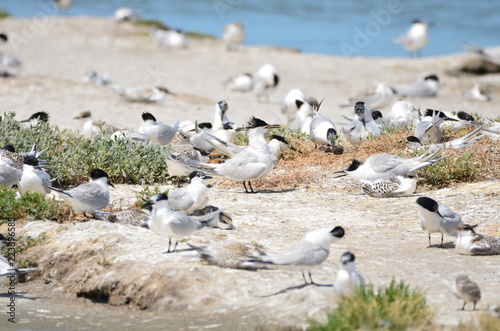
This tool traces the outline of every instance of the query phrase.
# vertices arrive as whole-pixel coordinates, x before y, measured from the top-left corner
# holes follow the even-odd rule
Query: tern
[[[158,103],[164,100],[167,94],[175,96],[176,94],[164,87],[160,86],[149,88],[141,86],[137,87],[119,90],[118,92],[121,98],[128,102],[151,103]]]
[[[433,74],[429,74],[420,79],[411,83],[405,84],[401,84],[392,86],[392,88],[396,94],[401,96],[418,97],[433,97],[437,95],[439,84],[439,79],[437,75]]]
[[[229,23],[222,29],[221,39],[226,46],[227,50],[233,50],[242,44],[245,38],[245,33],[243,24],[238,22],[232,22],[234,23]]]
[[[318,145],[325,145],[329,146],[333,152],[335,145],[335,141],[337,137],[337,130],[333,121],[319,113],[322,102],[321,102],[316,106],[318,107],[314,106],[312,119],[310,123],[310,137],[311,141],[315,144],[315,148],[317,151]]]
[[[478,133],[484,128],[482,126],[477,128],[471,132],[461,137],[456,138],[450,141],[439,144],[435,144],[425,145],[426,148],[435,149],[451,148],[457,150],[462,149],[466,147],[485,136],[484,134],[476,135]],[[419,148],[425,146],[421,143],[420,139],[415,136],[408,136],[407,139],[407,146],[411,148]]]
[[[444,204],[440,203],[433,199],[428,197],[419,197],[416,201],[419,211],[422,229],[428,233],[429,243],[429,247],[431,247],[431,233],[441,233],[441,249],[443,246],[443,241],[444,233],[450,236],[457,237],[458,232],[455,228],[464,224],[460,214],[452,211],[449,207]]]
[[[253,93],[257,96],[257,101],[261,101],[264,96],[268,102],[269,100],[269,93],[276,88],[279,82],[279,78],[278,74],[276,70],[273,66],[269,64],[265,64],[253,75],[252,88]]]
[[[52,187],[53,186],[47,186],[49,189],[59,193],[62,199],[69,203],[74,211],[82,212],[86,218],[86,212],[93,212],[104,208],[108,205],[110,196],[108,186],[114,187],[114,185],[110,182],[108,174],[104,171],[100,169],[93,169],[90,174],[91,179],[89,182],[81,184],[74,188],[69,190],[64,190]]]
[[[461,274],[457,276],[455,281],[452,287],[453,292],[456,297],[464,301],[464,303],[461,310],[464,310],[467,302],[473,302],[473,310],[476,310],[476,303],[480,300],[481,296],[480,288],[479,288],[478,284],[470,280],[467,275]]]
[[[166,125],[159,121],[150,113],[144,112],[142,115],[142,122],[138,130],[140,134],[146,135],[149,140],[154,143],[162,145],[167,145],[171,143],[175,136],[177,132],[178,126],[178,122],[177,120],[173,127]]]
[[[179,238],[183,238],[189,236],[207,225],[200,219],[211,219],[214,215],[205,215],[202,217],[189,216],[180,211],[174,211],[170,208],[167,195],[161,193],[153,196],[150,201],[143,205],[142,208],[151,208],[151,213],[148,222],[148,227],[154,232],[159,235],[167,236],[169,239],[169,243],[167,253],[171,253],[175,252]],[[175,238],[176,240],[173,250],[171,250],[172,238]]]
[[[407,196],[411,195],[415,192],[417,184],[417,180],[419,179],[416,175],[408,174],[408,175],[392,177],[388,179],[382,180],[377,180],[372,182],[368,181],[364,181],[361,186],[361,190],[366,194],[376,198],[385,198],[392,197]]]
[[[499,46],[484,48],[468,43],[466,43],[464,47],[469,52],[475,54],[488,61],[497,65],[500,65],[500,46]]]
[[[384,116],[385,120],[385,125],[390,127],[391,126],[395,128],[403,127],[407,127],[411,126],[414,122],[416,118],[414,115],[414,113],[416,110],[411,102],[404,100],[400,100],[393,104],[390,111]]]
[[[442,130],[440,126],[443,121],[459,121],[449,117],[443,112],[438,110],[427,109],[424,119],[416,126],[414,136],[418,138],[423,145],[426,145],[432,142],[439,143],[442,141]]]
[[[274,167],[277,159],[271,152],[265,139],[264,134],[267,129],[278,128],[284,127],[278,124],[271,125],[260,119],[253,117],[244,129],[248,131],[249,146],[242,151],[234,156],[224,163],[212,165],[208,164],[202,164],[202,168],[198,169],[206,172],[211,175],[216,176],[221,176],[243,182],[246,193],[255,193],[251,185],[250,181],[267,176]],[[250,191],[247,189],[246,182],[249,184]]]
[[[33,126],[38,124],[41,123],[47,123],[49,119],[49,115],[48,113],[44,111],[39,111],[41,112],[36,112],[31,115],[28,119],[19,121],[22,123],[28,123]]]
[[[434,23],[426,22],[419,20],[414,20],[411,26],[405,34],[394,39],[394,42],[403,46],[410,54],[415,53],[415,55],[421,56],[421,50],[428,42],[428,27],[435,25]]]
[[[414,174],[415,172],[436,162],[450,155],[448,155],[437,157],[442,149],[437,149],[435,150],[426,150],[426,152],[420,156],[411,158],[403,158],[395,155],[381,154],[374,154],[367,158],[364,162],[354,159],[347,169],[334,172],[340,174],[336,177],[348,176],[355,179],[370,181],[383,180],[398,176],[402,176]]]
[[[223,82],[223,86],[229,91],[233,92],[234,91],[242,92],[246,92],[251,90],[253,85],[253,75],[250,73],[244,73],[239,75],[233,76],[229,78],[225,81]]]
[[[488,236],[483,234],[479,234],[474,231],[474,226],[467,224],[463,224],[465,225],[452,227],[458,231],[458,235],[455,246],[455,249],[458,253],[466,255],[500,255],[500,237]]]
[[[39,165],[39,160],[35,157],[27,157],[24,161],[22,175],[18,184],[19,188],[20,194],[23,194],[27,192],[36,192],[45,195],[50,193],[50,189],[48,187],[52,186],[50,175],[46,172]]]
[[[392,88],[382,83],[378,83],[375,89],[369,89],[355,96],[351,97],[347,100],[340,103],[339,104],[340,107],[347,107],[352,106],[359,101],[363,101],[370,109],[383,108],[389,104],[392,100],[394,95]]]
[[[363,278],[357,271],[355,265],[355,256],[350,252],[346,252],[342,254],[340,260],[341,264],[335,280],[333,285],[334,295],[336,298],[347,297],[351,296],[365,283]]]
[[[332,243],[342,238],[345,233],[344,229],[340,226],[336,226],[333,228],[324,228],[309,232],[303,238],[297,242],[289,249],[285,252],[261,256],[253,256],[247,261],[249,265],[254,266],[289,269],[290,270],[301,270],[305,284],[309,284],[304,273],[308,272],[310,283],[314,284],[311,274],[311,269],[320,265],[326,260],[330,252],[330,247]]]
[[[207,205],[209,200],[208,193],[208,188],[204,182],[205,179],[210,179],[211,177],[200,171],[194,171],[189,175],[190,183],[189,185],[179,188],[168,193],[169,201],[169,206],[173,209],[184,211],[187,214],[191,214],[193,211],[205,208]]]
[[[187,47],[187,37],[182,31],[173,29],[160,29],[155,26],[151,26],[150,32],[153,37],[159,48],[164,48],[164,49],[180,47]]]
[[[114,14],[114,18],[116,22],[133,22],[137,21],[140,17],[139,14],[130,8],[126,7],[120,7],[115,10]]]
[[[94,119],[90,111],[85,111],[72,118],[83,122],[82,133],[85,137],[91,137],[100,133],[111,134],[119,130],[119,129],[101,120]]]

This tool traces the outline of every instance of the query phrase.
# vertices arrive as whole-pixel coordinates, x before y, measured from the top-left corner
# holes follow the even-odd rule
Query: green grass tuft
[[[64,203],[47,199],[39,193],[29,192],[25,194],[20,198],[16,200],[16,191],[0,185],[0,224],[24,218],[30,220],[35,220],[39,219],[48,220],[59,220],[66,216],[68,212],[67,206]]]
[[[431,322],[432,314],[430,309],[426,302],[424,293],[418,290],[411,290],[409,286],[403,282],[397,282],[393,280],[388,287],[381,287],[376,291],[372,285],[368,285],[359,289],[352,297],[345,297],[340,300],[338,309],[329,314],[327,325],[321,325],[316,322],[312,322],[311,330],[358,330],[362,329],[367,330],[406,330],[412,328],[423,327],[427,325]]]
[[[169,149],[163,146],[132,143],[126,140],[114,140],[104,135],[98,135],[89,139],[74,131],[63,129],[43,123],[35,126],[24,126],[14,119],[14,113],[8,113],[0,123],[0,147],[10,143],[19,151],[29,151],[35,142],[39,151],[45,150],[41,157],[52,167],[50,174],[55,186],[73,186],[87,181],[90,171],[96,168],[100,168],[107,172],[114,184],[120,183],[139,184],[165,182],[169,176],[163,156]]]
[[[150,19],[140,19],[136,21],[135,20],[134,24],[142,26],[146,26],[150,27],[153,26],[158,28],[159,29],[168,29],[168,27],[162,22],[158,20]]]

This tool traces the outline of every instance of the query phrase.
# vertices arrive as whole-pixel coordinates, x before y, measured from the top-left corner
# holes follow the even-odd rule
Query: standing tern
[[[189,216],[180,211],[174,211],[170,208],[167,195],[163,194],[156,194],[147,203],[142,206],[143,209],[151,208],[151,213],[148,222],[148,227],[154,232],[159,235],[167,236],[169,239],[169,243],[167,253],[171,253],[175,252],[179,238],[183,238],[188,236],[207,225],[199,219],[211,219],[214,215],[205,215],[202,217]],[[176,241],[173,250],[170,250],[173,237]]]
[[[350,252],[346,252],[342,254],[340,260],[341,264],[335,280],[333,286],[334,296],[339,299],[342,297],[348,297],[353,295],[360,287],[364,285],[364,280],[362,276],[357,272],[355,264],[355,256]]]
[[[253,75],[250,73],[244,73],[242,74],[230,77],[226,80],[223,83],[223,85],[228,91],[233,92],[233,91],[244,92],[250,91],[252,89]]]
[[[228,23],[222,30],[221,39],[225,45],[228,50],[233,50],[239,47],[243,42],[245,38],[245,33],[243,24],[238,22]]]
[[[108,174],[104,171],[100,169],[93,169],[90,174],[91,179],[89,182],[81,184],[74,188],[69,190],[64,190],[48,186],[48,188],[58,193],[62,199],[69,203],[74,211],[81,212],[86,216],[86,212],[93,212],[97,210],[105,208],[108,205],[110,196],[108,186],[114,187],[114,185],[110,182]]]
[[[254,256],[247,260],[249,265],[265,267],[289,269],[290,270],[301,270],[305,284],[308,284],[304,272],[308,272],[310,283],[314,284],[311,275],[311,269],[320,265],[326,260],[330,252],[330,245],[344,236],[345,232],[341,226],[337,226],[333,228],[325,228],[309,232],[300,240],[293,245],[290,249],[285,252],[261,256]]]
[[[473,310],[476,310],[476,303],[480,300],[481,296],[480,288],[479,288],[478,284],[470,280],[468,276],[463,274],[457,276],[455,281],[452,287],[453,292],[456,297],[464,301],[464,303],[461,310],[464,310],[467,302],[473,302]]]
[[[246,193],[254,193],[252,186],[250,181],[267,176],[274,167],[277,159],[271,152],[265,139],[264,134],[267,129],[278,128],[284,127],[277,124],[271,125],[260,119],[253,117],[243,129],[248,131],[249,146],[242,151],[234,156],[224,163],[220,164],[203,164],[201,170],[206,172],[211,175],[220,176],[243,182]],[[246,182],[249,184],[250,191],[247,189]]]
[[[191,214],[193,211],[201,209],[207,206],[209,198],[208,195],[208,188],[204,182],[205,179],[210,179],[211,177],[200,171],[194,171],[189,176],[190,180],[190,184],[172,191],[168,193],[169,201],[169,206],[173,209],[177,209],[183,211],[187,214]]]
[[[403,46],[410,54],[414,53],[416,55],[421,56],[421,50],[428,42],[428,27],[434,25],[434,23],[428,22],[424,22],[420,20],[414,20],[411,26],[404,35],[398,37],[394,39],[394,42]]]
[[[500,237],[493,236],[489,236],[482,234],[476,233],[473,226],[466,224],[461,225],[452,227],[458,231],[458,235],[455,246],[455,249],[458,253],[466,255],[500,255]]]
[[[447,206],[428,197],[419,197],[416,201],[419,211],[422,229],[428,233],[429,243],[429,247],[431,247],[431,233],[441,233],[441,249],[443,246],[443,241],[444,233],[450,236],[457,237],[458,232],[455,228],[464,224],[460,214],[454,212]]]
[[[395,155],[379,154],[370,155],[364,162],[354,159],[347,169],[334,172],[335,173],[339,173],[338,177],[348,176],[354,179],[372,181],[383,180],[398,176],[412,175],[417,171],[434,163],[448,156],[448,155],[437,157],[442,149],[437,149],[435,150],[428,150],[420,156],[411,158],[403,158]]]
[[[279,82],[279,78],[278,74],[276,70],[273,66],[269,64],[265,64],[253,75],[252,88],[253,92],[257,97],[257,101],[261,101],[264,96],[269,103],[269,93],[274,90],[277,86]]]
[[[320,102],[317,107],[314,107],[312,119],[310,123],[310,137],[311,141],[315,144],[315,148],[317,151],[318,145],[325,145],[330,146],[333,153],[335,145],[335,141],[337,137],[337,130],[333,121],[319,113],[322,102]]]

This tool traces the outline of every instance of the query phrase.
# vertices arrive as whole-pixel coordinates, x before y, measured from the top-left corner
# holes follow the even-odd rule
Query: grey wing
[[[178,212],[175,219],[168,223],[170,227],[174,233],[181,237],[182,236],[186,236],[192,234],[198,227],[199,222],[196,221],[191,219],[186,215],[180,212]]]
[[[280,254],[272,255],[262,261],[269,261],[276,265],[283,265],[312,266],[317,265],[321,263],[327,258],[329,254],[329,250],[327,250],[318,245],[313,244],[307,241],[300,241],[296,244],[289,250]]]
[[[439,204],[439,208],[438,209],[439,213],[443,216],[442,222],[440,225],[443,230],[449,235],[457,237],[458,231],[452,227],[454,226],[457,227],[464,224],[462,220],[461,215],[457,213],[452,211],[449,207],[443,204]]]
[[[168,195],[169,199],[169,206],[173,209],[187,210],[188,209],[192,206],[194,202],[190,195],[188,190],[184,188],[180,188],[172,192]]]
[[[374,171],[378,173],[384,173],[388,172],[402,164],[404,159],[394,155],[380,154],[370,156],[368,161],[370,168]]]
[[[500,254],[500,238],[498,238],[477,234],[475,238],[473,239],[472,244],[470,248],[471,253],[486,255]]]
[[[430,121],[421,121],[417,126],[415,130],[415,137],[420,138],[422,138],[430,128],[434,126],[434,124]]]
[[[80,185],[68,191],[64,191],[63,194],[69,195],[71,197],[84,203],[95,205],[93,204],[98,204],[99,201],[101,205],[105,205],[101,209],[107,205],[108,201],[104,201],[105,193],[102,187],[98,184],[92,182],[88,182]],[[100,209],[99,207],[95,209]]]

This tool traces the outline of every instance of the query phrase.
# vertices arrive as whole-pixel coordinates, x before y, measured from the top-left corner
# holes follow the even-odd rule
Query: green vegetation
[[[372,285],[368,285],[359,289],[353,297],[345,297],[340,299],[339,308],[328,315],[328,322],[325,326],[312,321],[312,330],[341,330],[345,331],[352,330],[404,330],[424,327],[431,323],[432,314],[430,309],[426,302],[424,293],[418,290],[411,290],[410,287],[403,282],[397,282],[393,280],[388,287],[381,287],[376,291]]]
[[[41,233],[37,238],[26,237],[16,238],[15,246],[15,250],[14,250],[18,267],[21,268],[36,267],[37,263],[31,260],[20,257],[19,258],[20,254],[28,249],[37,245],[47,240],[45,233]],[[8,256],[13,254],[8,248],[12,246],[4,245],[0,248],[0,251],[3,256]]]
[[[90,139],[84,137],[76,132],[43,123],[35,126],[25,126],[14,119],[14,113],[8,113],[0,123],[0,147],[10,143],[19,151],[29,151],[36,142],[39,151],[44,151],[41,158],[46,159],[48,164],[52,167],[50,173],[55,186],[72,186],[87,181],[90,171],[96,168],[100,168],[107,172],[113,183],[121,183],[140,184],[165,182],[169,177],[166,165],[163,158],[168,149],[162,146],[131,143],[126,140],[114,140],[104,135],[98,135]]]
[[[10,17],[10,15],[5,9],[1,8],[0,9],[0,19],[2,19]]]
[[[156,27],[160,29],[168,29],[168,27],[162,22],[158,20],[150,19],[140,19],[136,21],[135,20],[134,24],[142,26],[152,27],[152,26]]]
[[[64,203],[47,199],[39,193],[35,193],[29,192],[25,194],[20,198],[16,199],[17,192],[15,190],[0,186],[0,224],[19,219],[38,220],[42,219],[51,220],[60,220],[69,213],[69,209]]]

